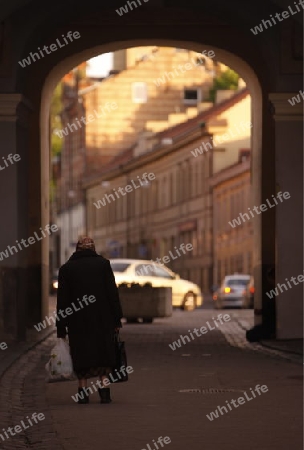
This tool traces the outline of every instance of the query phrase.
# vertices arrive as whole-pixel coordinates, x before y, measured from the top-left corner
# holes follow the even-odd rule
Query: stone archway
[[[3,173],[0,179],[1,206],[5,214],[2,220],[7,233],[0,237],[0,250],[5,249],[11,242],[32,234],[49,220],[48,201],[48,179],[47,108],[52,89],[63,73],[82,60],[103,52],[147,42],[178,46],[200,51],[204,48],[218,49],[220,59],[238,71],[247,83],[252,95],[254,128],[252,145],[254,154],[253,168],[254,202],[261,203],[261,199],[271,198],[278,183],[280,189],[289,190],[292,198],[288,207],[288,217],[281,211],[271,210],[258,217],[255,225],[257,238],[255,260],[258,273],[262,273],[261,282],[258,286],[259,309],[266,300],[265,293],[272,287],[267,272],[272,265],[277,264],[277,282],[302,272],[301,264],[303,200],[302,191],[302,116],[301,105],[290,106],[287,100],[302,88],[301,65],[293,38],[298,35],[298,18],[274,27],[271,34],[266,31],[255,37],[249,30],[280,6],[273,2],[265,0],[259,4],[248,4],[245,11],[239,7],[239,2],[219,0],[213,4],[202,3],[195,8],[190,0],[181,0],[178,7],[171,7],[163,0],[147,3],[125,17],[118,18],[112,1],[87,0],[84,12],[81,0],[73,0],[73,10],[68,2],[55,0],[43,8],[38,0],[12,0],[3,12],[4,22],[2,37],[4,48],[12,48],[11,56],[2,51],[0,63],[0,132],[5,143],[1,150],[1,156],[11,152],[22,154],[22,162]],[[0,262],[1,278],[0,305],[4,318],[0,326],[16,337],[24,338],[26,329],[45,315],[46,300],[48,263],[47,240]],[[283,293],[276,301],[280,315],[277,322],[278,337],[302,337],[302,299],[303,283],[292,291],[294,299],[291,308]],[[22,68],[17,63],[44,42],[54,42],[58,36],[72,29],[81,32],[82,39],[48,56],[26,68]],[[286,145],[293,157],[287,158]],[[294,231],[290,235],[290,223]]]

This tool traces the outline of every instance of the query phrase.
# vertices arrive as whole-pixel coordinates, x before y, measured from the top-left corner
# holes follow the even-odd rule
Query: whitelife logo
[[[214,137],[212,136],[209,138],[213,141],[211,142],[202,142],[202,146],[201,144],[200,147],[196,147],[195,149],[191,151],[191,153],[195,158],[201,155],[205,152],[214,148],[219,144],[222,144],[224,140],[225,141],[229,140],[233,137],[235,137],[244,133],[244,131],[252,127],[253,126],[251,122],[248,122],[242,121],[237,125],[234,124],[232,128],[229,129],[228,132],[221,135],[218,135]],[[236,134],[234,132],[235,130]]]
[[[42,58],[46,56],[43,52],[44,51],[47,55],[50,54],[58,49],[57,45],[54,43],[49,46],[45,45],[44,44],[43,50],[38,47],[38,50],[40,54],[30,52],[30,55],[26,58],[21,61],[18,61],[22,68],[26,68],[25,67],[30,65],[31,63],[36,61],[36,59],[40,60],[42,56]],[[65,44],[62,44],[59,39],[56,39],[56,43],[58,44],[59,48],[61,48],[67,45],[75,39],[79,39],[81,36],[79,32],[75,31],[76,32],[69,31],[66,36],[62,35]],[[67,37],[70,41],[70,42],[66,39]]]
[[[71,396],[73,400],[77,403],[79,400],[83,400],[85,395],[93,394],[93,393],[98,391],[98,389],[102,389],[108,386],[112,383],[114,383],[123,378],[120,374],[120,373],[124,376],[127,374],[131,374],[134,370],[132,366],[121,366],[119,370],[115,369],[115,375],[119,378],[115,378],[111,372],[108,377],[104,377],[102,382],[101,380],[97,380],[95,384],[91,381],[92,386],[86,387],[84,387],[82,392]]]
[[[294,15],[298,13],[299,12],[303,11],[304,7],[304,1],[300,0],[299,3],[294,2],[295,7],[296,11],[293,10],[291,6],[288,6],[288,12],[287,10],[280,13],[276,13],[275,16],[279,22],[281,22],[285,19],[289,18],[291,16],[289,15]],[[264,31],[264,28],[268,30],[268,25],[271,27],[276,24],[278,23],[272,15],[270,15],[270,16],[271,20],[263,20],[261,24],[256,26],[253,28],[251,28],[251,32],[255,35]],[[298,6],[301,5],[302,9]],[[282,19],[280,16],[281,13]],[[273,24],[271,21],[272,20]]]
[[[120,16],[129,12],[128,7],[128,5],[131,11],[133,10],[133,5],[136,8],[141,5],[142,5],[141,0],[137,0],[137,3],[140,5],[137,5],[135,1],[129,1],[123,6],[118,10],[116,10],[117,14]],[[143,0],[144,2],[148,2],[150,0]]]
[[[303,101],[304,99],[304,92],[300,90],[298,95],[293,97],[289,99],[288,98],[288,102],[293,106],[296,104],[301,102],[301,96]]]
[[[56,129],[55,128],[54,133],[62,139],[64,137],[68,136],[69,132],[73,132],[78,130],[78,129],[82,128],[83,124],[91,123],[92,122],[98,118],[105,117],[103,116],[113,110],[117,109],[118,106],[116,102],[107,102],[103,107],[99,105],[100,113],[99,115],[95,108],[93,111],[94,115],[89,113],[87,117],[83,116],[80,119],[76,118],[74,122],[70,123],[68,123],[66,127],[60,130],[61,129]]]
[[[165,436],[165,437],[160,436],[157,440],[157,444],[156,441],[154,439],[152,440],[153,444],[153,449],[148,442],[147,446],[146,444],[147,450],[160,450],[160,446],[162,449],[164,446],[164,444],[169,444],[171,443],[171,439],[169,436]],[[141,450],[146,450],[146,448],[145,448]]]
[[[194,246],[190,243],[186,244],[182,243],[179,248],[179,250],[175,245],[175,249],[176,255],[174,255],[170,249],[169,253],[170,257],[169,256],[165,255],[164,257],[160,258],[156,258],[156,261],[151,260],[152,264],[145,264],[142,268],[135,271],[136,275],[141,276],[146,276],[150,274],[154,274],[156,268],[158,267],[157,264],[158,264],[162,266],[171,262],[170,256],[173,260],[174,260],[183,255],[178,251],[181,250],[185,255],[187,250],[188,251],[192,251]]]
[[[272,205],[268,199],[266,199],[267,206],[266,204],[261,204],[259,207],[255,206],[253,208],[254,212],[259,215],[260,214],[268,210],[268,206],[270,209],[278,205],[279,203],[276,198],[280,199],[281,204],[285,198],[285,200],[290,198],[290,193],[287,191],[283,193],[281,192],[282,191],[278,192],[276,197],[272,195],[274,203]],[[228,222],[231,227],[234,228],[242,223],[241,220],[245,223],[245,216],[247,217],[247,221],[251,219],[248,213],[240,213],[238,217],[240,217]],[[248,210],[251,215],[251,217],[255,217],[254,216],[253,212],[249,207]]]
[[[90,303],[94,303],[96,301],[96,297],[92,295],[88,296],[84,295],[81,301],[79,298],[77,299],[78,303],[78,305],[73,302],[72,302],[70,307],[68,307],[64,310],[60,309],[56,314],[56,310],[54,313],[53,312],[54,316],[46,316],[44,320],[36,325],[34,325],[34,328],[39,332],[47,327],[47,325],[55,324],[56,320],[60,322],[60,318],[65,318],[75,312],[79,311],[84,308],[83,302],[87,307]],[[79,308],[76,307],[79,306]]]
[[[6,439],[8,439],[12,436],[14,436],[18,433],[22,432],[24,430],[29,428],[35,424],[33,422],[32,424],[32,419],[37,425],[38,421],[41,421],[45,419],[45,415],[42,413],[38,413],[38,415],[35,411],[32,415],[30,419],[28,415],[26,418],[27,420],[27,424],[25,423],[25,419],[20,421],[21,425],[17,425],[13,427],[9,427],[5,430],[3,427],[3,434],[1,434],[0,435],[2,441],[6,441],[3,435],[4,434],[5,435]],[[10,436],[7,434],[10,433]],[[29,426],[26,425],[29,424]]]
[[[212,318],[214,323],[216,327],[212,327],[209,322],[208,320],[205,324],[209,327],[203,326],[200,329],[196,328],[193,329],[192,332],[189,330],[188,331],[193,341],[195,338],[192,333],[196,333],[194,334],[198,337],[200,337],[208,332],[214,330],[220,326],[217,322],[217,321],[222,325],[224,324],[222,320],[223,319],[225,323],[231,320],[231,316],[227,314],[223,315],[219,313],[216,319]],[[183,335],[185,336],[180,335],[180,339],[179,339],[171,344],[169,344],[169,347],[174,351],[178,348],[179,348],[183,345],[190,342],[190,339],[188,335]],[[203,334],[199,334],[199,330],[201,333]],[[187,342],[186,341],[187,338]]]
[[[0,348],[1,350],[5,350],[9,347],[8,346],[6,342],[1,342],[0,344]]]
[[[174,71],[165,72],[163,76],[154,80],[154,84],[158,87],[163,84],[172,79],[183,74],[187,71],[191,70],[193,67],[200,66],[205,64],[205,59],[204,59],[199,56],[199,57],[195,58],[191,58],[192,62],[192,63],[188,61],[187,63],[183,64],[179,64],[177,68],[173,66]],[[211,50],[207,52],[207,50],[205,50],[201,52],[202,55],[207,57],[211,59],[215,57],[215,53]]]
[[[114,201],[118,198],[119,200],[120,196],[119,193],[123,196],[141,187],[146,187],[149,185],[149,181],[147,181],[147,177],[150,181],[155,180],[155,178],[156,178],[154,173],[144,173],[141,180],[139,176],[137,176],[139,182],[138,186],[134,180],[130,180],[130,184],[126,185],[124,188],[120,187],[117,189],[118,193],[114,187],[113,191],[116,196],[116,198],[115,198],[113,194],[105,194],[105,196],[101,199],[96,202],[93,202],[94,206],[98,209],[100,210],[101,206],[106,206],[107,202],[111,203],[112,199]],[[126,192],[123,191],[125,190]]]
[[[231,400],[230,403],[226,400],[226,403],[230,411],[232,411],[231,402],[235,409],[241,405],[245,404],[245,398],[248,402],[256,398],[256,393],[255,395],[254,390],[258,393],[259,397],[262,393],[264,393],[268,392],[268,387],[265,385],[259,386],[261,385],[256,385],[254,389],[250,388],[251,393],[253,397],[248,397],[247,392],[243,392],[245,397],[240,396],[237,400]],[[226,406],[219,407],[221,406],[217,406],[217,408],[214,413],[213,411],[205,416],[211,421],[212,421],[217,418],[219,418],[219,411],[221,415],[225,414],[221,411],[225,410],[226,414],[228,411]]]
[[[28,247],[36,242],[41,240],[47,236],[44,232],[46,230],[49,236],[52,232],[57,232],[58,230],[58,226],[54,224],[51,225],[47,224],[44,231],[40,226],[40,228],[42,237],[39,237],[37,233],[35,231],[34,234],[35,237],[29,237],[27,240],[22,238],[20,243],[17,239],[16,242],[19,249],[20,250],[24,250],[22,249]],[[4,256],[4,258],[8,258],[9,256],[14,254],[13,251],[14,250],[16,254],[18,251],[17,247],[13,245],[14,246],[9,246],[8,245],[7,250],[0,252],[0,261],[2,261]],[[28,243],[29,245],[26,244]],[[22,247],[23,244],[23,248]]]
[[[285,291],[292,288],[293,287],[290,283],[290,281],[292,281],[294,285],[298,285],[300,283],[304,282],[304,276],[301,274],[296,277],[291,277],[289,282],[288,278],[286,278],[286,282],[288,286],[288,288],[285,283],[279,284],[279,283],[276,285],[277,287],[269,292],[266,293],[266,294],[271,300],[274,296],[278,296],[279,294],[279,289],[282,294],[283,292],[282,286],[283,288],[284,286]],[[297,282],[296,283],[296,278],[299,281]]]
[[[0,163],[0,171],[1,171],[8,167],[16,162],[20,161],[21,159],[20,155],[18,154],[10,154],[5,158],[6,157],[2,157],[4,165],[4,168]]]

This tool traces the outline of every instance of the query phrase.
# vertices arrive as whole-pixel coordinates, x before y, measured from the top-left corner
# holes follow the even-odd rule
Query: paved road
[[[206,324],[213,328],[214,310],[198,310],[192,313],[175,312],[173,318],[160,320],[151,325],[125,325],[123,333],[128,349],[129,363],[135,369],[128,383],[112,387],[114,403],[110,405],[99,405],[97,393],[92,396],[90,405],[79,406],[70,399],[75,392],[75,383],[47,385],[47,399],[56,431],[66,450],[103,448],[104,444],[108,450],[126,449],[133,450],[152,449],[156,449],[152,440],[167,436],[171,439],[170,449],[183,450],[190,446],[192,450],[206,448],[213,450],[237,450],[250,449],[269,450],[302,449],[301,436],[301,366],[277,359],[247,348],[242,350],[229,345],[221,329],[214,329],[173,351],[169,346],[173,341]],[[236,408],[229,403],[232,410],[211,421],[205,416],[216,408],[240,397],[245,391],[250,400]],[[268,391],[255,398],[248,395],[257,384],[267,386]],[[232,311],[247,320],[253,311]],[[230,333],[235,319],[223,326]]]
[[[212,295],[210,294],[204,294],[203,299],[203,306],[202,304],[201,309],[214,309],[213,304]]]
[[[239,323],[248,324],[252,318],[252,311],[228,310],[223,312],[231,315],[231,320],[216,328],[212,317],[216,318],[219,311],[202,309],[187,313],[176,311],[170,319],[159,319],[150,325],[138,324],[124,325],[123,336],[127,344],[129,363],[134,369],[129,382],[112,386],[114,403],[100,406],[97,393],[91,396],[90,405],[78,405],[70,398],[78,390],[75,382],[45,384],[44,366],[55,340],[54,335],[25,355],[5,373],[1,380],[0,400],[1,428],[18,425],[22,418],[36,411],[45,414],[46,420],[1,443],[0,449],[70,450],[97,449],[158,450],[153,441],[166,436],[172,441],[163,447],[174,450],[202,450],[271,450],[302,450],[302,366],[276,356],[275,352],[265,351],[260,346],[248,344],[244,337],[245,332]],[[169,344],[191,333],[195,339],[173,351]],[[268,391],[254,397],[249,390],[259,384],[267,386]],[[199,337],[195,337],[193,329],[207,326],[212,329]],[[224,406],[228,409],[211,421],[206,416]],[[232,403],[242,396],[243,404],[236,407]]]

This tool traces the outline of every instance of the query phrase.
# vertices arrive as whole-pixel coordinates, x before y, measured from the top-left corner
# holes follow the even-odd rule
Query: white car
[[[181,279],[179,275],[173,272],[165,266],[148,260],[126,259],[114,259],[110,261],[117,285],[125,283],[127,284],[136,283],[143,285],[149,282],[154,287],[172,287],[172,307],[179,307],[184,310],[192,310],[203,304],[203,298],[199,286],[189,281]]]

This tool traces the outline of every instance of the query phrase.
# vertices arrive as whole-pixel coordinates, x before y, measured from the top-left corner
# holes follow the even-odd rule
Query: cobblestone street
[[[293,357],[293,361],[284,358],[283,354],[264,348],[258,344],[246,344],[244,328],[252,322],[252,311],[224,311],[232,316],[232,320],[173,351],[168,345],[195,328],[205,326],[208,320],[211,326],[219,311],[201,309],[191,313],[175,312],[172,318],[155,320],[152,325],[134,324],[124,326],[122,334],[127,346],[128,362],[134,369],[129,381],[112,387],[113,404],[100,406],[97,393],[90,396],[90,405],[78,405],[70,398],[78,391],[76,382],[46,384],[44,367],[55,340],[55,333],[28,352],[9,368],[1,379],[1,406],[2,428],[6,429],[19,423],[25,417],[35,412],[44,414],[47,419],[0,443],[2,450],[22,448],[79,450],[101,448],[105,445],[108,450],[123,448],[130,450],[155,449],[153,440],[167,436],[171,439],[170,448],[180,450],[191,446],[192,450],[206,448],[211,449],[240,450],[244,448],[265,450],[302,449],[302,407],[302,370],[299,357]],[[255,399],[229,411],[210,421],[205,415],[248,392],[258,384],[268,386],[268,391]]]

